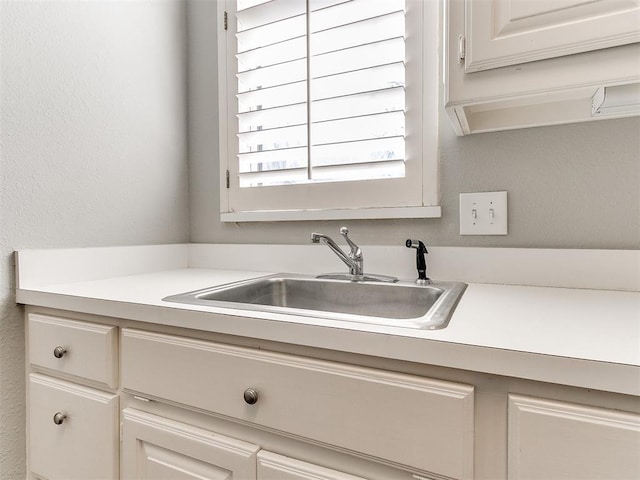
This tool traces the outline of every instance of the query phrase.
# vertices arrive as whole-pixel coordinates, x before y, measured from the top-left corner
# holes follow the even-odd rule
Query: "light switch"
[[[505,235],[508,233],[507,212],[507,191],[500,191],[497,192],[464,193],[460,194],[460,235]]]

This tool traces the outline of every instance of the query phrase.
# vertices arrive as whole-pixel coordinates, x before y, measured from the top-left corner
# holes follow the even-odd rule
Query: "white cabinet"
[[[30,469],[32,473],[50,480],[91,479],[113,479],[118,477],[118,440],[116,435],[119,415],[118,396],[39,374],[30,374],[29,379],[29,437]]]
[[[145,479],[149,480],[166,479],[252,480],[256,480],[256,456],[259,446],[214,433],[204,429],[126,407],[123,411],[122,442],[122,460],[121,479]]]
[[[484,70],[628,44],[640,41],[640,3],[634,0],[540,0],[536,1],[510,0],[465,0],[466,20],[464,33],[467,45],[464,65],[467,72]]]
[[[640,3],[636,0],[542,0],[534,2],[526,0],[448,0],[445,5],[445,108],[458,135],[509,129],[620,117],[640,114]],[[615,108],[607,107],[613,101]]]
[[[606,479],[610,480],[640,478],[640,415],[631,413],[517,395],[509,395],[508,448],[508,465],[509,479],[553,479],[557,480],[590,479]]]
[[[257,476],[258,480],[365,480],[364,478],[355,476],[341,472],[287,457],[263,450],[258,453],[258,457]]]
[[[118,393],[103,391],[118,386],[117,348],[118,332],[117,327],[47,315],[27,314],[27,336],[29,371],[27,387],[28,417],[27,424],[29,471],[34,475],[51,480],[86,479],[113,479],[119,476],[119,444],[118,440],[119,398]]]
[[[320,359],[317,350],[253,340],[237,346],[226,342],[239,339],[192,330],[117,319],[83,318],[82,314],[27,308],[27,450],[29,477],[51,480],[96,479],[326,480],[497,479],[640,479],[640,408],[637,398],[445,368],[322,351]],[[53,353],[60,345],[67,352],[59,358]],[[274,353],[274,344],[284,350]]]

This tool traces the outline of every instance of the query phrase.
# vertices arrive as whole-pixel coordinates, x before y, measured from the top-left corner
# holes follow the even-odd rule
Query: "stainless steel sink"
[[[207,306],[308,316],[319,318],[342,320],[424,329],[440,329],[446,327],[457,304],[466,287],[464,283],[444,282],[428,285],[400,282],[396,283],[358,282],[290,274],[277,274],[166,297],[165,301]]]

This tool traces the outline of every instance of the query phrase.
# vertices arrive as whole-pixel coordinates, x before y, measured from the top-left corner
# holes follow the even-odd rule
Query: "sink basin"
[[[287,314],[424,329],[436,329],[445,328],[466,286],[464,283],[444,282],[425,285],[404,282],[392,283],[368,282],[355,282],[290,274],[277,274],[170,296],[162,299],[166,301],[198,305]]]

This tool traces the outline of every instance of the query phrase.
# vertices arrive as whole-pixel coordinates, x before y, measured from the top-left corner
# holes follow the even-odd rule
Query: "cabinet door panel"
[[[640,3],[636,0],[490,0],[485,1],[465,0],[467,51],[465,62],[467,71],[471,72],[622,45],[640,41]]]
[[[293,459],[288,457],[262,450],[258,454],[258,480],[365,480],[364,478],[348,474],[331,469]]]
[[[122,362],[128,367],[122,371],[123,387],[133,392],[169,400],[270,429],[298,438],[302,437],[332,447],[388,461],[393,465],[404,466],[453,478],[470,478],[473,473],[473,386],[301,357],[237,347],[182,337],[145,332],[126,328],[122,330]],[[251,389],[258,393],[257,401],[249,402],[244,399],[244,392]]]
[[[29,435],[30,469],[35,474],[51,480],[114,479],[118,477],[118,397],[92,389],[37,374],[30,374],[29,379]],[[58,425],[54,421],[54,416],[58,412],[67,416]]]
[[[556,480],[593,479],[625,479],[640,478],[640,415],[631,413],[514,395],[509,395],[508,446],[508,479],[552,479]]]
[[[155,479],[176,480],[199,479],[206,478],[212,480],[256,480],[256,454],[259,448],[255,445],[221,435],[186,424],[128,408],[123,411],[122,478],[157,480]]]

